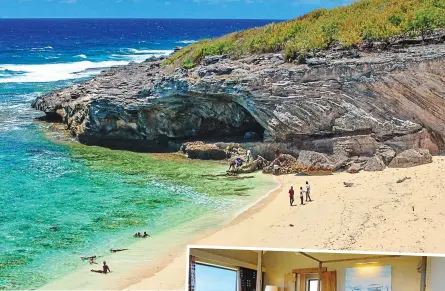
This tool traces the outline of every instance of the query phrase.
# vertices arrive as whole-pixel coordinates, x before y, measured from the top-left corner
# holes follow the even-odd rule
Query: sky
[[[237,271],[228,270],[197,264],[195,273],[196,281],[196,291],[237,291]]]
[[[290,19],[322,7],[329,8],[347,4],[354,0],[0,0],[0,18],[188,18],[227,19]]]

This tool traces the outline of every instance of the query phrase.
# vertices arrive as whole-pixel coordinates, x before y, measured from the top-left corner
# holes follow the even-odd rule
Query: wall
[[[284,279],[284,275],[292,272],[293,269],[310,268],[318,268],[317,263],[301,255],[297,255],[291,252],[267,252],[264,256],[263,261],[267,270],[265,278],[265,285],[270,285],[279,286],[283,291]],[[372,266],[387,265],[392,265],[392,288],[396,291],[420,291],[420,273],[416,270],[420,262],[421,258],[417,257],[404,257],[402,258],[396,258],[376,259],[380,264],[372,264]],[[345,268],[367,267],[365,266],[356,265],[357,262],[345,262],[343,263],[334,263],[323,265],[330,271],[337,270],[337,291],[345,291]],[[329,260],[356,257],[363,257],[363,255],[326,254],[314,254],[315,257],[324,260]],[[430,290],[437,291],[439,290]]]

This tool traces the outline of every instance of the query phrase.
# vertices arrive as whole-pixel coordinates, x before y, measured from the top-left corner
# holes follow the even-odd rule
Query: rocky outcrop
[[[386,166],[389,165],[392,160],[396,155],[396,154],[395,150],[388,146],[382,146],[377,150],[377,154]]]
[[[227,156],[225,151],[219,148],[214,144],[206,144],[203,142],[190,142],[183,144],[181,150],[186,154],[188,158],[192,159],[211,160],[224,160]]]
[[[299,156],[297,162],[299,168],[309,172],[314,171],[328,171],[333,172],[340,168],[345,166],[348,160],[345,156],[329,156],[325,154],[317,152],[309,151],[301,151]]]
[[[234,172],[241,174],[251,173],[255,172],[259,170],[262,170],[266,168],[270,165],[270,162],[260,156],[258,156],[258,158],[252,162],[248,163],[244,165],[240,168],[234,170]]]
[[[139,64],[133,63],[127,66],[108,70],[89,81],[40,97],[33,103],[33,107],[46,113],[49,119],[59,119],[82,143],[138,150],[173,150],[180,140],[199,139],[243,138],[248,133],[261,141],[275,143],[286,143],[298,150],[311,150],[340,156],[375,155],[383,145],[399,152],[414,148],[425,148],[434,153],[442,152],[445,133],[445,44],[429,45],[403,46],[377,52],[354,51],[353,57],[333,51],[322,52],[318,57],[324,60],[301,65],[286,63],[281,54],[254,55],[235,60],[222,56],[209,57],[192,69],[176,69],[161,66],[162,60],[150,60]],[[390,157],[381,157],[386,164]]]
[[[431,163],[432,161],[432,157],[430,153],[427,149],[410,149],[399,154],[393,159],[389,165],[389,167],[394,168],[407,168],[421,165]]]
[[[382,171],[386,168],[386,166],[384,162],[380,156],[379,155],[375,155],[375,156],[368,160],[364,167],[364,170],[369,172]]]
[[[298,163],[296,158],[291,155],[285,154],[281,154],[278,159],[272,163],[268,164],[268,166],[264,168],[263,173],[272,174],[282,175],[283,174],[290,174],[299,173],[301,169],[299,164]],[[274,163],[277,163],[279,167],[277,171],[274,168]]]

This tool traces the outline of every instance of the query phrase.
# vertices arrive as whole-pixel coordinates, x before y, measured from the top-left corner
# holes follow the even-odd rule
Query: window
[[[318,279],[311,279],[307,280],[307,291],[317,291],[318,289]]]
[[[211,266],[203,264],[196,264],[196,291],[237,291],[237,271],[231,269],[219,267]]]

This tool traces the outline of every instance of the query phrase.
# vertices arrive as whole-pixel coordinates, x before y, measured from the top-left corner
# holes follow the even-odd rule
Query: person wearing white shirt
[[[311,188],[307,180],[306,183],[306,202],[311,201],[312,201],[310,195],[310,190]]]
[[[252,157],[252,153],[251,149],[252,148],[248,149],[247,154],[247,163],[249,163]]]

